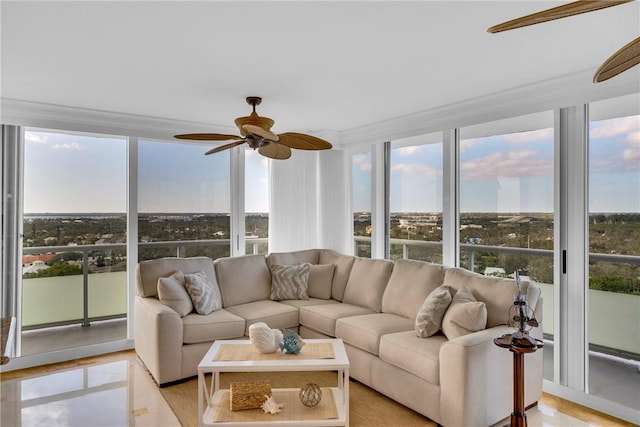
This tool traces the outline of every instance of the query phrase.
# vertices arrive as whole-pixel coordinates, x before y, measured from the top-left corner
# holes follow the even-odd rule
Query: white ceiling
[[[494,24],[565,2],[531,1],[505,1],[319,2],[175,1],[55,2],[1,1],[1,94],[3,98],[202,123],[225,128],[233,125],[233,119],[251,111],[243,98],[252,94],[265,98],[257,112],[276,120],[273,131],[346,131],[374,123],[490,95],[569,74],[590,78],[600,64],[616,50],[640,35],[640,1],[491,36],[485,29]]]

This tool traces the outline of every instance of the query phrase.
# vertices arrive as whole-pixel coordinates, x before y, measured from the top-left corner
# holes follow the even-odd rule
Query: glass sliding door
[[[442,219],[443,183],[442,179],[443,157],[442,133],[437,133],[392,141],[390,168],[390,249],[391,259],[403,258],[427,261],[435,263],[442,263]]]
[[[22,270],[21,304],[21,356],[126,339],[127,295],[126,244],[127,144],[125,138],[31,128],[27,128],[24,135],[24,184]]]
[[[640,95],[634,95],[599,102],[590,104],[589,142],[589,221],[588,334],[589,354],[588,387],[589,393],[639,411],[640,405],[640,277]]]
[[[460,154],[460,266],[482,274],[505,277],[514,277],[516,269],[523,276],[528,276],[539,284],[544,299],[543,330],[548,343],[545,347],[545,378],[553,380],[554,278],[554,141],[553,112],[549,111],[492,122],[461,129]]]
[[[372,152],[352,154],[352,202],[353,218],[354,248],[354,255],[363,257],[371,258],[371,246],[372,227],[371,219],[372,203],[371,199],[372,185]]]
[[[268,254],[269,203],[269,160],[251,148],[246,148],[245,153],[245,248],[245,254]]]
[[[192,143],[147,141],[139,140],[138,145],[138,222],[139,260],[167,257],[209,256],[213,259],[230,256],[230,159],[228,150],[208,156],[203,155],[209,147]]]

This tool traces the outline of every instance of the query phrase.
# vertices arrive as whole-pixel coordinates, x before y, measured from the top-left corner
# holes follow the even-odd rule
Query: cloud
[[[83,145],[77,142],[72,142],[70,143],[54,144],[53,147],[55,149],[76,150],[83,150],[87,148]]]
[[[25,141],[30,142],[43,144],[48,142],[48,138],[47,136],[29,132],[25,132]]]
[[[357,154],[352,157],[353,166],[358,168],[359,170],[364,171],[370,171],[372,167],[370,160],[367,154]]]
[[[400,173],[404,175],[411,176],[442,176],[442,169],[419,164],[396,163],[391,166],[391,173]]]
[[[477,180],[503,177],[547,176],[553,174],[553,163],[548,159],[536,157],[539,153],[534,150],[522,150],[503,153],[492,153],[488,155],[466,161],[461,164],[461,180]]]
[[[423,147],[421,146],[408,146],[404,147],[401,147],[396,149],[399,155],[402,156],[409,156],[413,155],[422,151]]]
[[[640,116],[630,116],[628,117],[624,117],[597,122],[593,122],[590,132],[590,138],[595,139],[611,137],[632,133],[640,131]]]
[[[633,162],[637,169],[640,162],[640,131],[636,131],[630,133],[625,140],[624,143],[628,147],[623,152],[623,159],[626,161]]]

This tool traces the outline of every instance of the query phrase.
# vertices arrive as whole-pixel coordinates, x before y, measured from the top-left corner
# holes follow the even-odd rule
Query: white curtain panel
[[[312,151],[293,150],[292,157],[283,161],[274,160],[270,161],[269,252],[279,252],[317,248],[330,248],[343,253],[349,253],[346,236],[349,224],[348,207],[348,191],[346,176],[345,155],[342,150]]]

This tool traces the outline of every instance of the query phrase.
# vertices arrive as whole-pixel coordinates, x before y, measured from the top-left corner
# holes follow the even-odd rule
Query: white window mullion
[[[138,164],[138,138],[130,137],[127,142],[127,147],[128,151],[127,158],[127,247],[126,251],[127,257],[127,339],[133,339],[134,311],[135,286],[136,268],[138,260]]]
[[[230,169],[231,177],[230,204],[231,216],[230,220],[231,236],[231,256],[236,256],[245,255],[245,157],[244,146],[232,148],[230,154]]]
[[[556,186],[556,241],[561,242],[555,254],[556,265],[555,314],[554,340],[557,352],[554,356],[556,369],[554,376],[556,382],[579,391],[586,392],[588,381],[587,377],[588,349],[587,331],[588,251],[588,141],[588,105],[560,109],[556,113],[556,172],[559,177]]]
[[[388,225],[389,221],[389,183],[387,171],[389,167],[390,145],[390,141],[385,143],[372,145],[371,198],[371,222],[372,230],[371,257],[384,259],[389,257],[389,229]]]
[[[443,245],[442,250],[443,264],[454,267],[459,266],[459,159],[459,129],[448,130],[443,132],[443,211],[442,215],[443,221]]]

